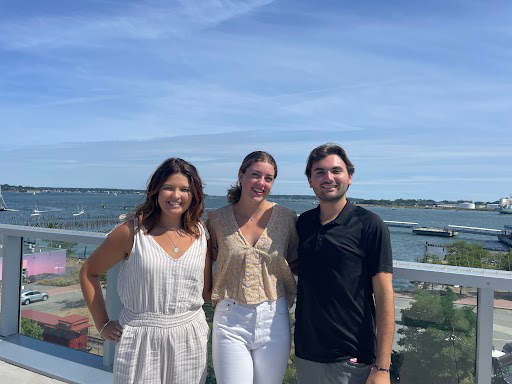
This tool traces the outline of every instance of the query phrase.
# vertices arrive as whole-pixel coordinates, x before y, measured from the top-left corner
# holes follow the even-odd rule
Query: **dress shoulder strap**
[[[210,239],[210,235],[206,226],[200,221],[198,224],[199,229],[200,233],[200,235],[205,234],[206,240],[208,240]]]

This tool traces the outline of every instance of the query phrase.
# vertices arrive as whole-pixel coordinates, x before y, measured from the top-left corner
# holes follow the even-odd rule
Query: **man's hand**
[[[366,382],[366,384],[390,384],[390,374],[386,372],[380,371],[374,368],[372,368],[371,372]]]

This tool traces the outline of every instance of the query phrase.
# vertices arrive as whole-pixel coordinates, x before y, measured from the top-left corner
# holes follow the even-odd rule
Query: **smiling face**
[[[274,166],[267,162],[255,162],[246,169],[244,173],[239,172],[239,181],[242,188],[242,198],[253,200],[262,201],[266,199],[270,192],[275,178],[275,171]]]
[[[340,156],[333,154],[313,163],[311,169],[311,175],[308,179],[309,184],[318,198],[323,201],[335,202],[346,198],[346,193],[349,187],[352,183],[352,176],[348,173],[347,168]]]
[[[180,216],[187,211],[191,204],[192,200],[192,194],[190,189],[190,185],[188,177],[180,173],[174,173],[167,178],[160,189],[158,195],[158,203],[161,209],[162,214],[165,214],[173,216]]]

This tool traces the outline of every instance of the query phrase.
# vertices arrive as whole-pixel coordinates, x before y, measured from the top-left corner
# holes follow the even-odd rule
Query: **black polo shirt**
[[[379,216],[363,208],[354,205],[348,201],[346,205],[335,220],[322,226],[320,220],[320,207],[303,213],[298,219],[299,249],[299,269],[295,332],[295,353],[299,358],[322,363],[329,363],[341,361],[349,357],[357,357],[360,362],[373,363],[375,359],[375,308],[373,298],[372,277],[379,272],[392,272],[392,254],[388,229]]]

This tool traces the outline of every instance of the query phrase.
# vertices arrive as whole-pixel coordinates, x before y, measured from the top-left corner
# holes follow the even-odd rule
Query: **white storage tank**
[[[501,205],[494,203],[490,203],[492,204],[487,204],[487,209],[494,210],[498,209],[500,206]]]
[[[463,202],[458,204],[458,207],[462,209],[475,209],[475,204],[473,203],[467,202]]]

